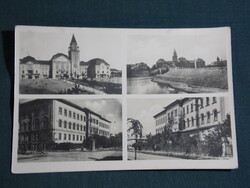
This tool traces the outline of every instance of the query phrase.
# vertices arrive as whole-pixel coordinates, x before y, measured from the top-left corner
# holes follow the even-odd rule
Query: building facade
[[[154,116],[156,129],[156,134],[163,132],[166,126],[168,126],[170,118],[174,122],[171,128],[173,132],[182,132],[191,133],[198,130],[202,131],[207,130],[211,128],[221,124],[225,120],[227,111],[226,113],[225,102],[225,97],[204,97],[202,98],[186,98],[179,100],[177,100],[167,106],[160,112]]]
[[[75,104],[65,100],[61,99],[39,99],[20,104],[19,109],[19,151],[36,150],[47,149],[51,147],[51,144],[70,143],[80,144],[87,138],[92,135],[97,134],[102,136],[109,137],[110,131],[111,122],[100,115],[86,108],[83,108]]]
[[[103,60],[98,58],[92,59],[87,62],[80,61],[80,49],[73,34],[68,50],[68,55],[62,53],[58,53],[52,56],[51,60],[37,60],[33,57],[29,56],[20,59],[19,74],[20,79],[37,79],[50,78],[54,79],[65,78],[88,78],[94,80],[108,80],[110,77],[110,66],[107,62]]]

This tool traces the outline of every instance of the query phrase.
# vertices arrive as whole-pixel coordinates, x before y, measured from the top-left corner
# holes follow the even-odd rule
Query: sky
[[[127,116],[128,118],[132,118],[140,121],[143,126],[143,134],[144,136],[150,133],[153,134],[155,134],[155,122],[153,116],[162,111],[165,106],[166,106],[175,100],[175,99],[162,99],[157,98],[159,99],[128,99],[127,106]]]
[[[121,48],[121,37],[120,33],[110,31],[109,33],[105,30],[98,31],[94,30],[65,30],[61,28],[54,31],[48,32],[43,31],[43,32],[32,31],[28,30],[20,32],[20,58],[22,58],[29,55],[33,57],[38,60],[49,60],[57,53],[63,53],[68,55],[68,48],[70,44],[73,34],[74,34],[76,40],[80,50],[80,61],[88,61],[94,58],[99,58],[103,59],[110,64],[111,68],[122,69],[121,58],[122,49]]]
[[[216,61],[217,56],[221,59],[226,60],[226,39],[227,35],[223,35],[222,33],[218,33],[212,34],[208,32],[204,33],[200,33],[188,34],[183,33],[179,34],[173,34],[169,33],[157,35],[156,34],[148,35],[141,34],[129,36],[128,41],[128,47],[127,56],[129,64],[133,64],[142,62],[147,63],[148,66],[151,67],[161,58],[171,61],[172,59],[174,49],[176,50],[178,58],[180,57],[184,57],[188,60],[194,60],[198,58],[202,58],[206,63],[206,64],[210,64],[211,62]]]
[[[91,110],[101,115],[106,119],[110,121],[111,121],[111,128],[110,132],[113,134],[118,134],[116,133],[122,132],[122,103],[120,99],[87,99],[81,100],[77,99],[66,99],[69,101],[76,104],[77,105],[83,107],[83,108],[86,107]],[[32,100],[27,100],[23,99],[25,100],[20,100],[20,103],[31,101]]]

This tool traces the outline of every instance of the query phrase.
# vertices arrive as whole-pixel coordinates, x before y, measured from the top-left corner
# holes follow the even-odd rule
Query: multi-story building
[[[36,60],[34,57],[28,56],[21,59],[20,58],[19,77],[22,79],[34,79],[51,78],[55,79],[60,78],[67,78],[71,77],[76,78],[88,78],[94,80],[106,80],[110,78],[110,66],[107,62],[103,60],[98,58],[92,59],[87,62],[80,61],[80,49],[73,34],[68,51],[68,55],[62,53],[58,53],[52,56],[53,57],[49,60],[44,61],[40,60]]]
[[[98,135],[109,137],[110,131],[111,122],[100,115],[86,108],[81,107],[73,103],[66,100],[60,99],[37,99],[24,103],[20,104],[19,109],[19,151],[28,150],[32,150],[45,149],[51,147],[51,144],[54,143],[81,143],[88,137],[94,134],[100,134]]]
[[[176,100],[167,106],[160,112],[154,116],[156,128],[156,134],[164,132],[165,126],[169,126],[169,119],[172,119],[173,122],[171,127],[173,132],[188,132],[192,133],[193,131],[197,131],[198,128],[201,131],[209,129],[215,126],[220,125],[224,121],[226,117],[226,113],[225,102],[225,97],[202,97],[200,98],[185,98],[180,100]]]

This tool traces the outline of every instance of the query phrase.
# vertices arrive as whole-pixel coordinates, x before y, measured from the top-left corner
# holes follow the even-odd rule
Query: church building
[[[43,79],[50,78],[54,79],[65,78],[87,78],[93,80],[102,81],[110,79],[110,66],[107,62],[102,59],[96,58],[92,59],[87,62],[80,61],[80,50],[74,35],[73,34],[68,50],[68,55],[62,53],[58,53],[52,56],[51,60],[37,60],[31,56],[27,56],[20,60],[19,73],[19,77],[22,79]]]

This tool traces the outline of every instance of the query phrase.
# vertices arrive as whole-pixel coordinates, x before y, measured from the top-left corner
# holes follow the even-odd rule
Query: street
[[[79,151],[72,151],[66,152],[68,151],[63,152],[61,151],[59,152],[49,152],[43,155],[39,154],[41,155],[35,154],[37,155],[18,155],[18,162],[26,163],[27,162],[53,162],[72,161],[70,162],[77,161],[88,161],[107,160],[122,160],[122,151],[92,151],[94,152],[88,151],[83,151],[85,152]]]
[[[137,152],[137,160],[181,160],[181,158],[178,158],[163,156],[150,154],[140,153]],[[134,160],[135,156],[135,152],[133,151],[128,151],[128,160]]]

